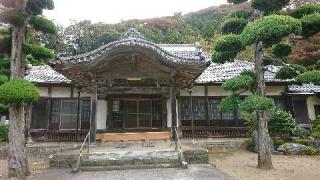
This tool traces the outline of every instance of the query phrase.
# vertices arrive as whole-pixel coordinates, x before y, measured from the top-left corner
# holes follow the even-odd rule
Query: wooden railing
[[[75,165],[74,166],[72,170],[72,172],[76,173],[80,171],[81,163],[82,152],[85,144],[87,141],[88,139],[87,153],[91,152],[90,151],[90,134],[91,130],[90,128],[82,144],[81,145],[79,152],[79,155]]]

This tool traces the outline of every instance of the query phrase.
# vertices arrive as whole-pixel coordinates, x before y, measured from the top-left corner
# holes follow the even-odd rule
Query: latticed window
[[[205,100],[204,98],[196,97],[198,98],[193,98],[193,112],[194,120],[205,120],[205,112],[206,114],[205,105]]]
[[[39,102],[35,102],[33,105],[32,119],[33,129],[46,129],[47,123],[43,123],[43,125],[37,125],[41,122],[47,122],[48,116],[43,116],[40,121],[38,114],[50,114],[50,122],[49,127],[51,130],[70,129],[76,129],[77,125],[78,99],[51,99],[51,109],[44,105],[49,103],[47,98],[44,103]],[[91,101],[84,99],[80,101],[79,123],[78,128],[84,129],[88,129],[90,127],[91,109]],[[46,110],[40,107],[41,103],[43,107],[46,107]]]

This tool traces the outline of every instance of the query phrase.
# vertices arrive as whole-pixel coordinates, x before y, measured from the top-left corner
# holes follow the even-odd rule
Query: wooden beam
[[[205,115],[206,121],[208,126],[210,126],[209,111],[209,106],[208,91],[208,86],[206,86],[204,87],[205,91]]]
[[[97,89],[95,86],[95,93],[93,98],[92,99],[92,114],[90,124],[91,131],[90,132],[90,141],[93,143],[97,142],[96,141],[96,132],[97,116]]]

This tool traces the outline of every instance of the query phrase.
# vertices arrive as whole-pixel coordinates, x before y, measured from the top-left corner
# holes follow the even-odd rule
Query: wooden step
[[[145,132],[127,133],[109,133],[97,134],[96,137],[97,140],[103,142],[114,142],[133,141],[142,141],[161,140],[170,140],[171,134],[169,131],[164,131],[162,132]]]

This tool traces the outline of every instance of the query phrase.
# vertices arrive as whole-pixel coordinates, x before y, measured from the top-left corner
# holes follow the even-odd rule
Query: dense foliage
[[[218,108],[220,112],[227,112],[234,111],[238,109],[239,102],[240,100],[238,95],[237,94],[233,94],[231,95],[226,97],[222,99],[222,100],[219,104]]]
[[[53,0],[28,0],[26,8],[26,12],[27,10],[28,14],[33,15],[39,15],[43,13],[43,9],[52,10],[54,8],[54,4]]]
[[[291,16],[296,18],[300,18],[299,19],[306,15],[315,13],[320,12],[320,4],[314,3],[307,3],[299,6],[290,13]]]
[[[316,71],[316,70],[314,71],[308,71],[297,76],[296,80],[301,83],[310,83],[310,82],[316,85],[320,85],[320,71]]]
[[[251,3],[252,3],[252,7],[255,9],[266,12],[266,13],[270,13],[275,12],[280,10],[286,6],[287,6],[290,1],[291,0],[252,0]]]
[[[240,106],[240,110],[250,113],[256,112],[259,111],[268,110],[274,107],[274,102],[273,100],[269,98],[256,95],[249,95],[251,96],[247,96],[242,102],[241,100]]]
[[[229,91],[237,91],[242,89],[246,90],[250,89],[250,88],[254,82],[254,80],[251,76],[247,75],[241,75],[230,79],[225,82],[224,82],[222,86],[224,90]]]
[[[307,69],[303,66],[296,64],[292,64],[288,66],[283,66],[280,70],[276,72],[276,78],[281,79],[293,79],[298,76],[298,75],[307,71]]]
[[[287,56],[291,54],[292,50],[292,45],[291,45],[287,43],[282,42],[280,43],[279,43],[273,46],[272,49],[272,54],[276,56],[277,57],[278,57],[282,58]]]
[[[289,16],[277,15],[269,15],[271,16],[266,16],[259,19],[255,21],[248,23],[248,24],[244,29],[242,34],[240,35],[245,45],[250,45],[256,42],[262,41],[266,44],[271,44],[279,41],[285,36],[287,36],[291,34],[300,34],[302,30],[301,26],[301,22],[298,20]]]
[[[24,45],[24,50],[26,54],[30,54],[31,55],[35,58],[38,59],[47,59],[54,58],[54,56],[55,56],[53,51],[41,45],[25,44]]]
[[[53,22],[42,16],[31,16],[29,23],[32,25],[35,30],[40,31],[44,33],[52,34],[56,34],[57,32],[57,28],[55,24]]]
[[[302,20],[301,18],[302,24],[302,35],[306,37],[308,37],[312,36],[316,34],[320,31],[320,12],[318,13],[316,13],[303,16]]]
[[[240,34],[243,30],[244,28],[247,24],[247,20],[243,18],[230,18],[223,22],[223,23],[221,27],[221,30],[223,34],[231,34],[229,33],[236,34]]]
[[[295,128],[295,120],[291,114],[291,113],[283,111],[275,111],[271,116],[268,126],[270,134],[273,136],[279,136],[283,137],[290,136]]]
[[[228,35],[221,36],[216,40],[214,48],[214,52],[212,56],[212,61],[220,63],[224,63],[223,62],[232,60],[236,57],[237,53],[243,49],[243,46],[241,40],[238,35],[230,34]]]
[[[247,19],[251,16],[252,12],[241,10],[242,11],[237,11],[232,13],[227,17],[229,18],[240,18]]]
[[[38,99],[40,95],[40,93],[37,87],[28,81],[26,80],[18,79],[14,79],[16,80],[11,80],[7,82],[0,86],[0,101],[4,103],[13,103],[30,102],[34,101]]]
[[[8,142],[8,137],[9,127],[6,125],[0,125],[0,142]]]

